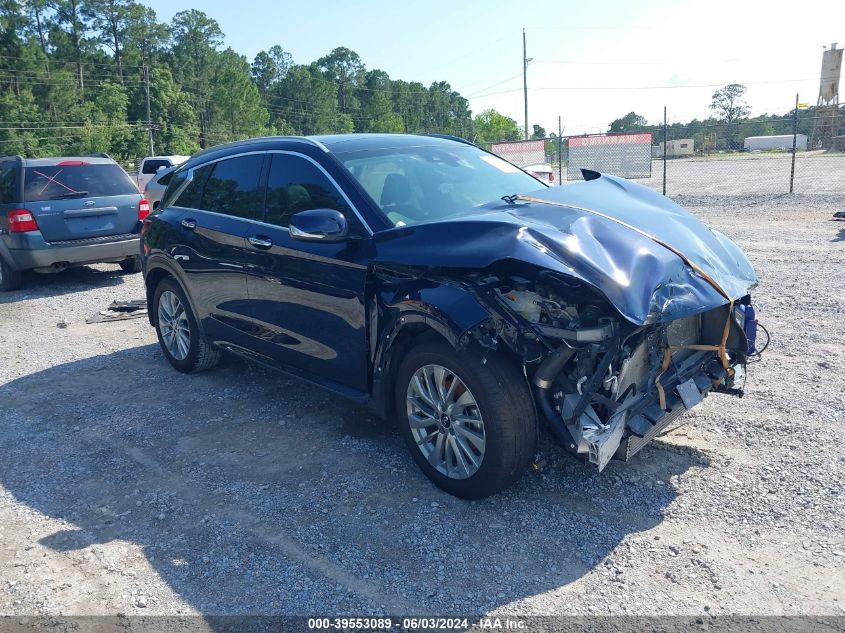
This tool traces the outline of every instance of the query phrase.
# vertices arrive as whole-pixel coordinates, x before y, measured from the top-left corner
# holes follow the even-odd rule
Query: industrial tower
[[[816,110],[816,117],[810,145],[811,148],[830,148],[833,144],[833,139],[839,132],[839,85],[843,56],[843,49],[837,49],[837,43],[832,43],[830,49],[824,51],[822,65],[819,95]]]

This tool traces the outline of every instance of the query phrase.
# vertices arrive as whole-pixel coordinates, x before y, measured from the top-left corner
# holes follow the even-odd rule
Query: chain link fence
[[[545,162],[553,168],[555,184],[568,184],[581,178],[580,169],[584,168],[633,179],[670,197],[689,196],[749,196],[790,194],[845,194],[845,128],[845,111],[838,117],[835,131],[842,133],[825,139],[826,148],[812,148],[821,142],[813,136],[819,116],[793,115],[778,119],[741,121],[730,124],[677,124],[646,126],[631,132],[568,136],[493,144],[491,150],[519,165],[520,146],[536,148],[542,140]],[[783,135],[784,126],[792,132]],[[531,163],[538,162],[535,155]]]

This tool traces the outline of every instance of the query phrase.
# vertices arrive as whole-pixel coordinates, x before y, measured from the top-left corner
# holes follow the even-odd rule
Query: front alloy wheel
[[[407,389],[407,415],[412,435],[419,449],[432,467],[442,474],[453,479],[465,479],[476,473],[482,463],[486,446],[484,424],[478,404],[472,393],[455,373],[441,365],[431,364],[419,368],[413,375]]]
[[[429,479],[446,492],[465,499],[479,499],[497,493],[512,483],[524,472],[532,457],[536,446],[537,420],[533,401],[520,365],[504,355],[494,351],[465,347],[459,351],[444,341],[430,340],[413,345],[396,369],[394,387],[395,407],[401,431],[414,460]]]

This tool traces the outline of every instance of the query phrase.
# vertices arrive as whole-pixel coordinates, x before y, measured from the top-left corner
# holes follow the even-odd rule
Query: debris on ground
[[[97,314],[86,318],[86,323],[90,324],[138,318],[147,314],[147,302],[143,298],[138,300],[122,301],[113,301],[106,310],[102,310]]]

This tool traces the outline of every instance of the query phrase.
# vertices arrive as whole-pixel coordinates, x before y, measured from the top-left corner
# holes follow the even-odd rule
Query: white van
[[[169,168],[187,161],[190,156],[174,155],[168,156],[155,156],[143,158],[138,165],[138,172],[136,181],[139,191],[143,192],[146,185],[154,176],[159,170]]]

